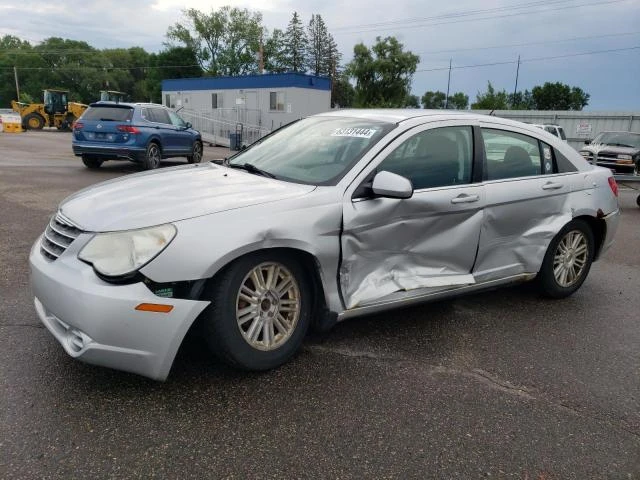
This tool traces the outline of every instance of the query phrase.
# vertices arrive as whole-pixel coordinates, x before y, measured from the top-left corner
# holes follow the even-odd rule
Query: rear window
[[[83,120],[106,121],[130,121],[133,113],[133,108],[124,107],[102,106],[92,106],[83,114],[82,118]]]

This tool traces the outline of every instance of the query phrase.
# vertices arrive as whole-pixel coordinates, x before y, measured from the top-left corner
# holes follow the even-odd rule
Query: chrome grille
[[[41,244],[41,252],[43,256],[52,261],[57,259],[71,244],[82,232],[69,221],[65,219],[62,215],[56,214],[51,220],[44,233]]]

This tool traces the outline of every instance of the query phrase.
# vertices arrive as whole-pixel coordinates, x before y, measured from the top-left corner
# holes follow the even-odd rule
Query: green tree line
[[[132,101],[161,102],[161,79],[209,76],[234,76],[261,73],[303,72],[330,77],[332,81],[331,107],[391,107],[469,109],[469,96],[461,92],[448,95],[440,91],[427,91],[421,96],[413,95],[411,85],[420,59],[394,37],[377,38],[371,47],[361,43],[354,46],[352,60],[344,65],[336,43],[321,15],[313,14],[306,25],[297,12],[293,12],[286,28],[269,31],[262,23],[262,13],[234,7],[226,6],[206,13],[193,8],[183,10],[183,18],[168,28],[163,50],[157,53],[150,53],[139,47],[111,49],[97,49],[85,42],[53,37],[34,45],[15,36],[7,35],[0,37],[0,107],[8,107],[16,95],[13,69],[17,70],[22,102],[41,101],[43,88],[57,88],[70,90],[69,100],[88,103],[98,100],[100,90],[115,90],[125,92]],[[508,94],[504,91],[496,91],[490,82],[486,91],[479,93],[471,109],[564,109],[579,110],[588,104],[589,95],[577,87],[548,82],[529,91]]]

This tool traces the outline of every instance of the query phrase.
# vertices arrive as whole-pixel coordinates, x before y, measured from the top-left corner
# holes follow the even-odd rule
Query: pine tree
[[[307,40],[303,25],[296,11],[294,13],[285,33],[285,54],[284,54],[287,70],[295,72],[306,72],[306,50]]]

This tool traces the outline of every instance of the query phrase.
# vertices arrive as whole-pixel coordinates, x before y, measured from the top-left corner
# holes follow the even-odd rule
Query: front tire
[[[553,298],[566,298],[578,290],[588,275],[595,253],[595,245],[593,233],[589,225],[583,220],[578,219],[570,222],[556,235],[550,244],[544,258],[538,277],[539,285],[542,293]]]
[[[29,113],[24,119],[24,125],[26,129],[33,130],[42,130],[45,124],[45,120],[40,114],[36,113]]]
[[[103,161],[86,155],[82,155],[82,161],[85,166],[90,169],[98,169],[102,165]]]
[[[150,170],[158,168],[160,164],[162,156],[160,148],[158,144],[154,142],[150,142],[148,146],[143,159],[143,166],[145,170]]]
[[[312,301],[312,292],[306,276],[299,263],[283,253],[261,252],[237,260],[217,276],[207,289],[207,296],[212,301],[206,312],[203,326],[206,339],[213,353],[228,364],[241,369],[258,371],[272,369],[285,363],[297,352],[309,327]]]
[[[199,163],[202,161],[203,153],[203,147],[202,142],[198,141],[195,141],[192,150],[192,154],[193,155],[187,156],[188,163],[192,164],[193,163]]]

